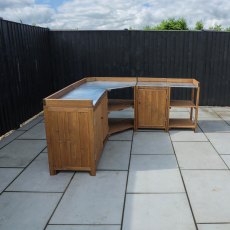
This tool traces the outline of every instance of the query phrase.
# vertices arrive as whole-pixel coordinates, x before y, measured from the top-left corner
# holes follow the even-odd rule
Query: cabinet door
[[[52,168],[57,169],[72,169],[84,167],[90,167],[92,160],[93,145],[92,141],[93,131],[92,124],[93,126],[93,113],[92,109],[70,108],[50,108],[46,109],[46,130],[48,146],[49,158],[49,162]]]
[[[167,88],[139,88],[138,91],[138,127],[147,128],[165,128],[166,124],[167,99],[168,93],[166,92],[168,92]]]

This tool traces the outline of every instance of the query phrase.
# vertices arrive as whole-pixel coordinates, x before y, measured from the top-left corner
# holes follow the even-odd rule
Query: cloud
[[[109,29],[122,29],[132,27],[137,29],[141,29],[147,25],[154,25],[167,18],[172,17],[182,17],[186,18],[190,27],[194,27],[196,21],[201,20],[205,23],[206,28],[215,24],[221,24],[224,26],[230,26],[230,17],[229,12],[230,6],[230,2],[226,0],[218,1],[220,0],[177,0],[173,1],[169,0],[163,0],[159,1],[155,0],[115,0],[111,1],[105,0],[68,0],[54,8],[50,5],[51,1],[42,1],[44,4],[38,4],[38,1],[30,0],[0,0],[0,16],[7,19],[17,21],[21,20],[26,23],[33,23],[53,29]]]
[[[26,5],[32,4],[35,2],[32,0],[0,0],[0,9],[6,8],[9,7],[18,7]]]
[[[24,23],[31,24],[35,23],[36,25],[43,24],[47,24],[51,22],[52,18],[52,16],[55,12],[51,7],[50,9],[49,5],[41,4],[35,4],[34,0],[8,0],[6,1],[0,0],[0,17],[2,17],[5,19],[18,22],[21,21]]]

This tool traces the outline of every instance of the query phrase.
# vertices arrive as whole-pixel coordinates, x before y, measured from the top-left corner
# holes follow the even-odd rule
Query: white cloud
[[[177,0],[173,1],[169,0],[145,0],[115,0],[111,1],[105,0],[69,0],[54,9],[49,4],[39,4],[32,0],[10,0],[6,1],[0,0],[0,16],[7,19],[17,21],[21,20],[26,23],[35,23],[41,26],[49,27],[55,29],[122,29],[132,27],[139,29],[143,28],[146,25],[153,25],[158,23],[162,20],[171,17],[185,17],[187,20],[190,27],[193,27],[197,20],[203,20],[206,27],[213,25],[216,23],[225,26],[230,26],[230,17],[229,12],[230,6],[230,2],[226,0],[218,1],[220,0]]]
[[[0,0],[0,9],[8,7],[15,7],[22,6],[30,4],[32,4],[35,2],[32,0]]]
[[[46,24],[51,22],[52,18],[52,14],[53,15],[55,11],[47,5],[41,4],[35,4],[35,0],[8,0],[6,1],[0,0],[0,17],[1,17],[8,20],[17,21],[17,22],[21,21],[24,23],[32,24],[34,23],[38,25],[44,23]]]

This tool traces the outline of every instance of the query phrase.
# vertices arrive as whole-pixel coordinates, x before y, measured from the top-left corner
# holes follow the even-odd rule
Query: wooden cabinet
[[[161,128],[166,129],[167,125],[168,109],[167,102],[168,104],[168,88],[166,87],[138,87],[137,86],[135,95],[136,99],[136,122],[137,128]]]
[[[57,170],[77,170],[90,171],[91,175],[96,175],[96,165],[103,149],[103,143],[107,136],[108,132],[107,102],[107,94],[105,93],[95,107],[80,107],[79,104],[69,106],[60,106],[61,102],[57,105],[52,106],[48,103],[44,108],[45,119],[49,161],[50,173],[51,175],[55,175]]]
[[[94,161],[93,154],[94,147],[92,142],[88,141],[94,136],[93,123],[93,109],[89,108],[59,107],[49,107],[49,106],[45,108],[46,131],[47,139],[50,173],[51,175],[55,175],[57,170],[91,170]]]
[[[199,82],[193,79],[172,79],[150,78],[140,78],[136,79],[130,78],[87,78],[79,81],[55,93],[44,99],[44,110],[49,162],[50,174],[55,175],[57,170],[67,170],[90,171],[90,175],[96,175],[96,167],[97,163],[100,158],[107,136],[133,127],[133,119],[119,118],[111,119],[108,125],[108,111],[118,111],[134,105],[134,128],[156,128],[160,129],[177,128],[196,128],[197,123],[199,100]],[[134,87],[134,100],[111,100],[108,107],[108,98],[107,91],[112,89]],[[187,101],[181,100],[180,101],[170,100],[170,93],[172,88],[192,88],[191,100]],[[169,111],[170,107],[185,107],[191,109],[190,118],[186,119],[169,119]],[[193,120],[193,110],[195,110],[195,116]]]

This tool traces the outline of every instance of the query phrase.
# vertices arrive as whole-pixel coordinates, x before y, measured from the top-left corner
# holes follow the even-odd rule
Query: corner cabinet
[[[167,129],[168,115],[168,96],[169,92],[168,87],[148,87],[138,86],[136,87],[135,96],[135,128],[152,128]]]

